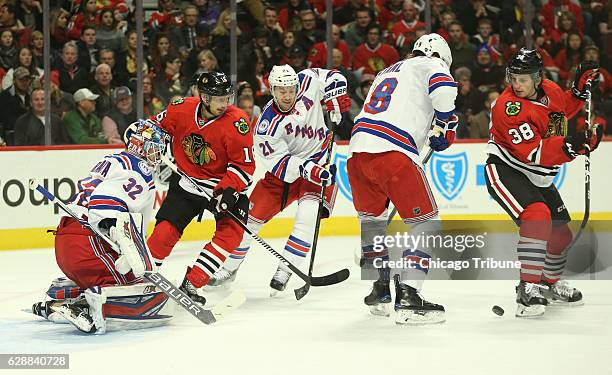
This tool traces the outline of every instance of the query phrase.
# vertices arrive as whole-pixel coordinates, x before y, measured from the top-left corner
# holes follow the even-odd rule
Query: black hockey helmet
[[[219,96],[234,95],[234,88],[232,82],[226,74],[222,72],[205,72],[200,74],[197,80],[197,87],[200,93],[212,96]]]
[[[543,69],[543,61],[539,53],[535,50],[530,50],[525,48],[521,48],[513,58],[509,62],[507,66],[507,74],[530,74],[541,73]]]

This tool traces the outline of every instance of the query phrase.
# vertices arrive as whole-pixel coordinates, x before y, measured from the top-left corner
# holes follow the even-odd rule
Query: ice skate
[[[547,289],[547,287],[538,284],[521,281],[516,288],[517,297],[516,295],[517,309],[515,315],[517,317],[534,317],[541,316],[544,314],[547,303],[546,298],[541,293],[541,289]]]
[[[277,292],[281,292],[285,289],[289,279],[292,274],[280,266],[279,266],[276,271],[275,275],[273,277],[270,282],[271,291],[269,296],[273,297],[279,293]]]
[[[560,280],[552,284],[542,281],[541,284],[549,288],[542,293],[547,300],[549,305],[570,306],[580,306],[584,304],[581,292],[575,288],[569,285],[569,283],[565,280]]]
[[[390,281],[378,280],[373,283],[372,290],[370,294],[364,298],[364,303],[369,307],[370,311],[373,315],[389,317],[390,313],[389,305],[391,302],[391,298],[389,285]]]
[[[228,285],[235,281],[238,269],[231,271],[223,267],[222,267],[211,277],[207,285],[210,286],[221,286]]]
[[[197,288],[185,277],[179,289],[185,293],[195,302],[202,306],[204,306],[206,302],[206,298],[202,296],[197,293]]]
[[[79,330],[85,333],[91,334],[95,333],[97,329],[90,314],[88,305],[83,301],[70,304],[52,305],[51,309],[56,312],[77,328]]]
[[[445,320],[445,311],[444,306],[425,301],[416,289],[404,284],[400,284],[399,275],[395,275],[394,279],[396,291],[395,303],[396,319],[396,324],[401,325],[417,325],[443,323]]]

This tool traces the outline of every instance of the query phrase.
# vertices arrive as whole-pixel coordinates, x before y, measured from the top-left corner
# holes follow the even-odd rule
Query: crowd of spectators
[[[158,0],[158,9],[147,15],[144,37],[145,61],[139,68],[136,63],[137,36],[135,29],[135,14],[131,0],[50,0],[51,74],[51,130],[54,144],[121,143],[121,135],[126,126],[136,119],[134,92],[143,90],[145,116],[157,114],[176,97],[192,95],[193,77],[202,72],[217,70],[230,72],[230,1],[208,0]],[[461,122],[459,138],[487,138],[490,106],[505,87],[505,63],[529,38],[543,57],[546,77],[566,88],[571,85],[577,64],[585,60],[597,60],[601,66],[599,85],[593,89],[593,121],[606,127],[612,113],[612,77],[607,56],[612,54],[612,3],[605,0],[532,0],[534,12],[525,12],[525,0],[431,0],[431,30],[440,34],[448,41],[453,57],[452,73],[459,86],[456,108]],[[325,34],[326,0],[241,0],[238,14],[238,86],[236,102],[255,121],[271,96],[266,76],[274,64],[290,64],[297,71],[307,68],[326,67],[328,47]],[[376,74],[397,61],[408,57],[416,39],[426,32],[424,0],[333,0],[332,65],[347,77],[353,105],[339,136],[349,138],[352,120],[358,113]],[[0,131],[1,145],[44,145],[44,93],[41,89],[43,70],[43,22],[42,2],[38,0],[0,0]],[[140,67],[145,77],[142,87],[137,87],[136,75]],[[570,129],[585,122],[583,113],[570,123]]]

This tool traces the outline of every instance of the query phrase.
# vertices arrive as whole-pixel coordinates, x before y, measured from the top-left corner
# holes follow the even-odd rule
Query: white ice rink
[[[281,298],[270,299],[268,283],[277,266],[277,260],[255,244],[233,287],[244,290],[248,301],[226,319],[208,327],[179,309],[171,325],[149,330],[114,332],[98,336],[80,334],[72,326],[54,324],[20,311],[40,299],[52,279],[61,275],[51,250],[0,251],[0,353],[70,353],[70,370],[52,370],[48,373],[93,374],[173,374],[231,375],[256,374],[268,375],[385,374],[572,374],[612,374],[612,281],[575,281],[574,285],[583,291],[585,306],[570,308],[549,308],[544,317],[531,320],[514,318],[514,281],[431,281],[425,283],[424,294],[431,301],[445,304],[448,319],[443,325],[418,327],[396,327],[393,319],[371,316],[362,302],[372,283],[360,280],[359,270],[353,262],[353,251],[359,243],[356,237],[322,237],[319,242],[315,274],[324,275],[349,266],[352,278],[339,285],[312,289],[300,303],[295,300],[292,289],[302,284],[295,275]],[[162,272],[172,280],[182,279],[185,267],[193,261],[200,249],[201,243],[181,243],[164,265]],[[0,370],[0,374],[47,373],[43,370]],[[507,310],[503,317],[497,317],[490,310],[495,303]],[[211,292],[208,297],[213,301],[227,295],[228,289]],[[279,239],[269,241],[274,248],[282,249],[285,241]]]

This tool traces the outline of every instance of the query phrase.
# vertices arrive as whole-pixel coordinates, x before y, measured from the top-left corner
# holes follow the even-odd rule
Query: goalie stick
[[[233,293],[210,310],[204,308],[193,301],[187,294],[183,292],[160,273],[157,272],[145,271],[144,276],[148,281],[157,286],[180,306],[186,310],[192,315],[205,324],[209,325],[215,323],[217,319],[227,315],[233,310],[243,304],[245,300],[244,293],[237,291]],[[32,179],[29,184],[29,188],[39,192],[50,201],[58,205],[61,209],[87,229],[104,240],[120,255],[121,252],[117,245],[107,236],[91,225],[86,221],[81,219],[64,203],[58,199],[46,189],[40,185],[37,181]]]
[[[281,254],[272,248],[269,244],[256,234],[251,231],[233,212],[227,211],[228,216],[233,220],[251,236],[255,240],[273,255],[277,258],[295,274],[307,283],[315,287],[333,285],[341,282],[345,280],[349,277],[349,270],[346,268],[331,274],[325,276],[315,277],[310,277],[302,272],[301,270],[291,263]],[[192,185],[197,190],[208,197],[208,199],[213,199],[210,195],[189,176],[179,169],[166,155],[162,154],[161,159],[167,165],[176,173],[180,176],[188,180]]]
[[[314,261],[318,242],[322,213],[324,208],[326,181],[324,181],[321,187],[320,200],[317,213],[315,229],[310,257],[308,277],[312,278],[312,273],[314,265]],[[331,135],[330,142],[328,146],[327,154],[325,165],[330,165],[335,135],[332,121],[329,118],[329,114],[325,112],[324,118],[331,130]],[[307,294],[310,288],[310,284],[307,283],[300,288],[294,289],[294,293],[297,300],[299,300]]]

